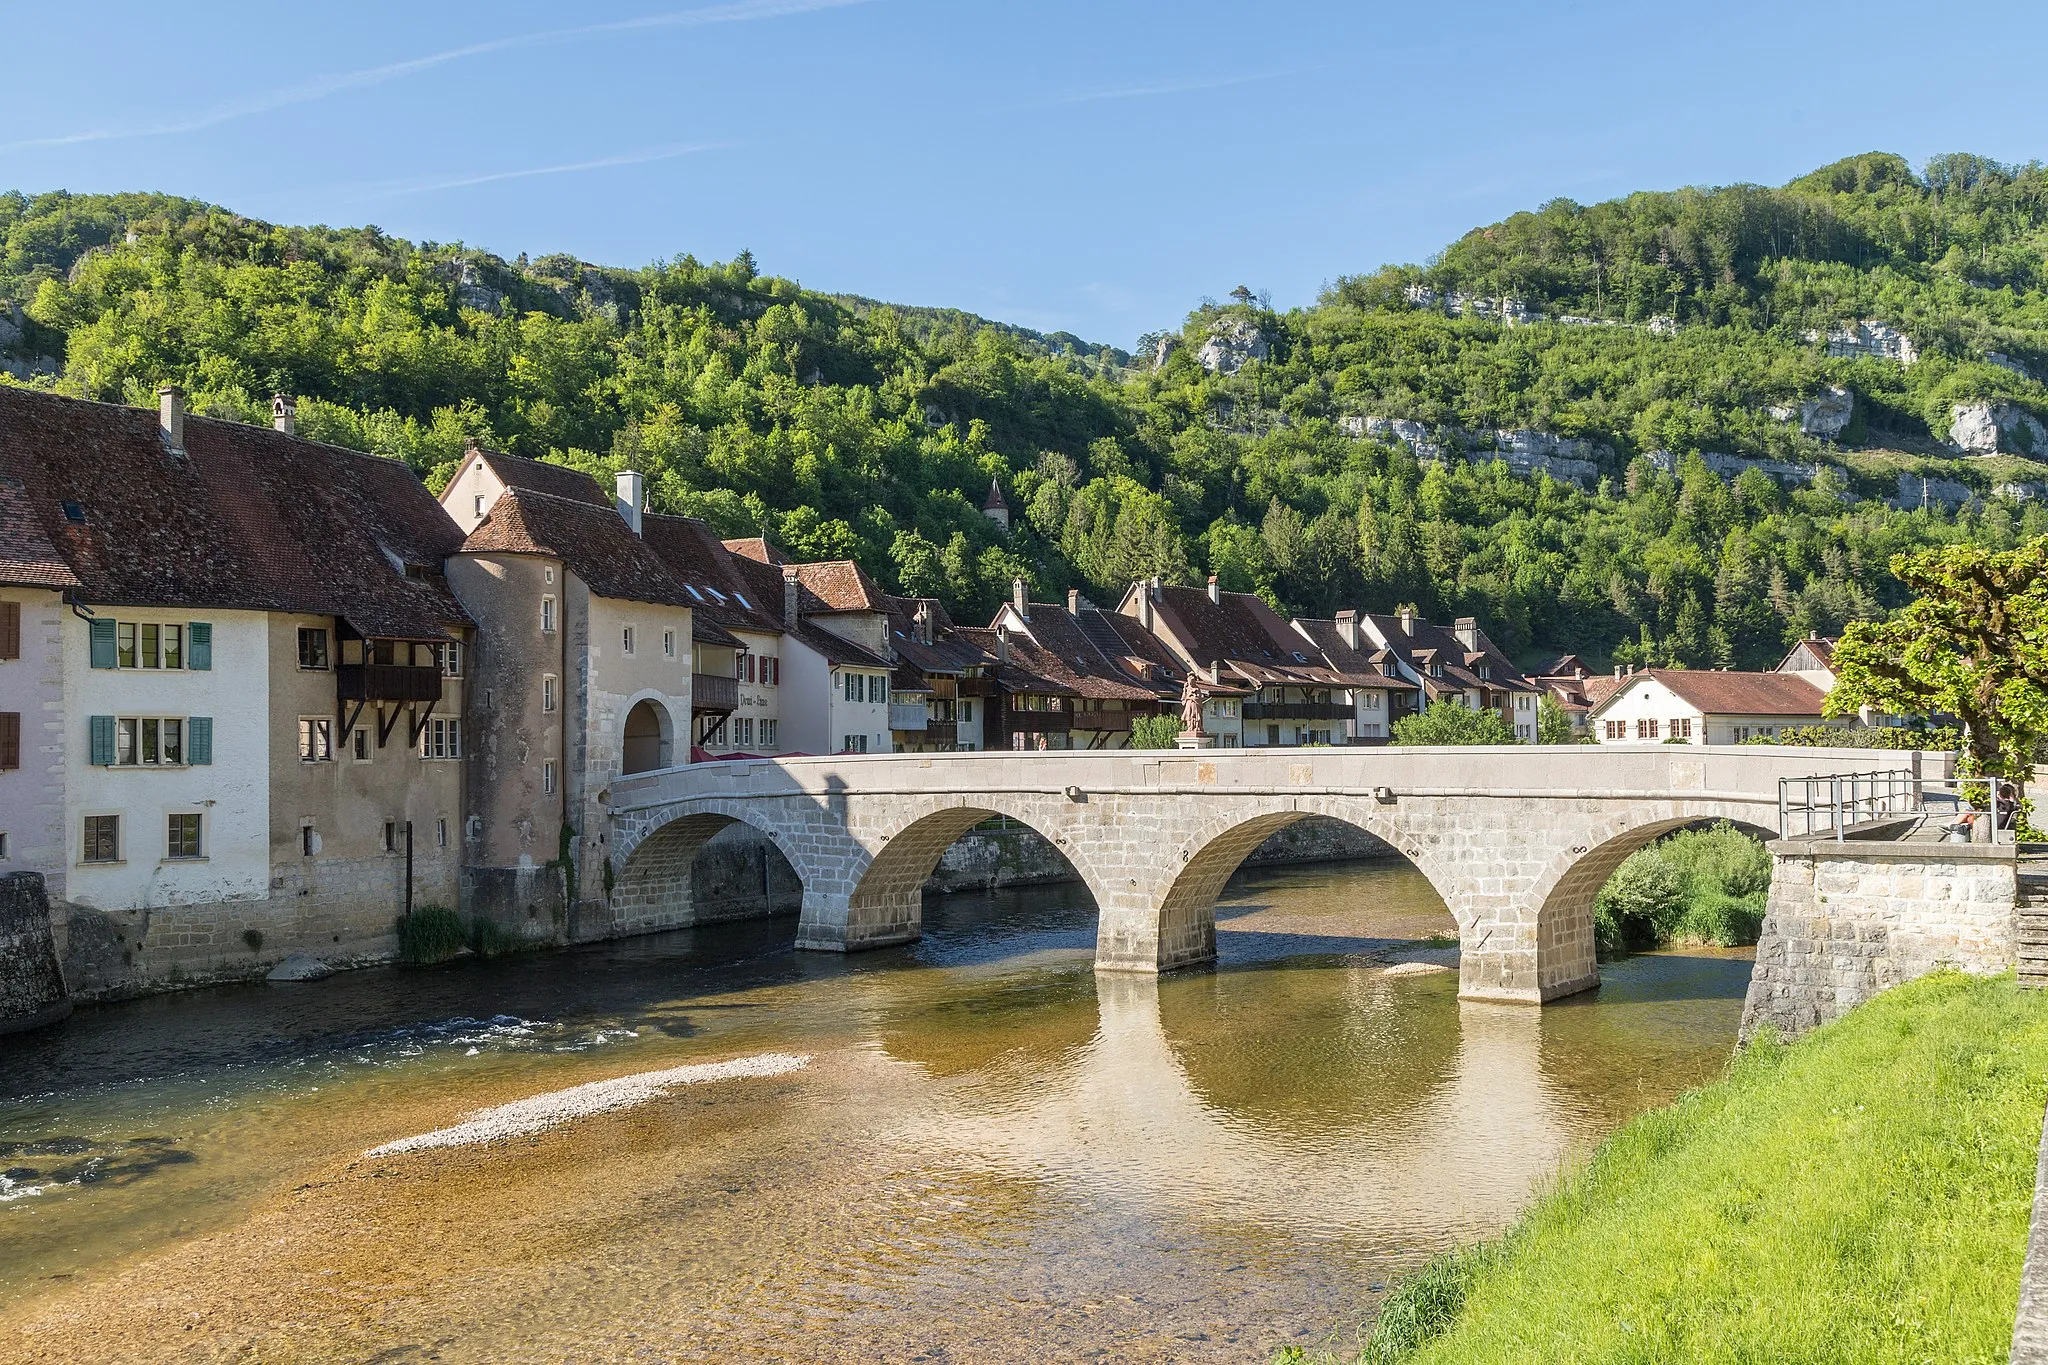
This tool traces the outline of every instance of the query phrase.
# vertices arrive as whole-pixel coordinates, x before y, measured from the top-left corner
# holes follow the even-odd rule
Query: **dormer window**
[[[1492,672],[1490,664],[1482,661],[1477,666],[1477,676],[1483,680],[1489,680],[1492,676]]]

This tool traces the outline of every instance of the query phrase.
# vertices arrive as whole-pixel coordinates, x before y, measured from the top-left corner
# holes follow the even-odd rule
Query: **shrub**
[[[473,953],[483,958],[491,958],[528,950],[533,945],[529,940],[515,932],[505,929],[492,920],[480,916],[472,919],[469,926],[467,943]]]
[[[1132,721],[1130,747],[1136,749],[1174,749],[1182,727],[1179,716],[1163,715],[1135,717]]]
[[[1392,737],[1395,744],[1425,746],[1454,745],[1509,745],[1518,743],[1511,727],[1498,711],[1469,709],[1461,702],[1444,699],[1431,704],[1425,711],[1404,716],[1392,724]]]
[[[1604,956],[1680,941],[1734,946],[1757,941],[1772,871],[1770,855],[1759,843],[1724,821],[1706,830],[1682,831],[1628,857],[1595,899],[1596,950]]]
[[[410,916],[401,917],[396,923],[400,961],[410,965],[430,965],[449,960],[458,954],[465,945],[466,934],[462,919],[452,910],[441,906],[430,905],[417,908]]]

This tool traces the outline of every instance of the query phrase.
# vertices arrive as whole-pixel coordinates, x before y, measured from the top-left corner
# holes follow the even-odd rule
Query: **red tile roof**
[[[65,589],[79,586],[79,582],[58,551],[34,513],[24,483],[12,476],[0,476],[0,584]]]
[[[733,554],[765,565],[780,565],[788,562],[787,557],[774,547],[762,536],[722,541],[723,547]]]
[[[697,589],[691,605],[702,618],[728,628],[773,634],[782,633],[780,592],[766,599],[744,578],[731,553],[704,522],[695,518],[642,514],[642,537],[686,589]]]
[[[1475,636],[1480,649],[1469,651],[1453,630],[1417,618],[1412,621],[1412,633],[1404,631],[1399,616],[1374,614],[1360,620],[1369,621],[1421,677],[1424,696],[1433,699],[1461,694],[1470,689],[1495,689],[1517,692],[1535,692],[1540,689],[1517,669],[1480,629]],[[1442,677],[1432,677],[1428,671],[1432,663],[1442,664]],[[1489,676],[1482,678],[1476,668],[1482,660],[1489,665]]]
[[[432,640],[470,623],[442,576],[443,559],[461,543],[461,532],[407,467],[394,460],[287,436],[270,428],[187,416],[182,453],[166,448],[154,412],[0,387],[0,476],[6,495],[9,549],[27,565],[12,572],[51,575],[55,553],[87,603],[276,611],[337,616],[367,636]]]
[[[799,611],[816,614],[835,612],[887,612],[886,594],[852,560],[803,563],[795,565],[800,586]]]
[[[1820,717],[1825,694],[1801,675],[1785,673],[1650,669],[1628,676],[1595,710],[1627,690],[1637,680],[1653,678],[1703,714]]]
[[[1084,606],[1078,615],[1058,604],[1030,603],[1027,625],[1029,636],[1051,665],[1045,668],[1034,655],[1033,669],[1068,685],[1081,696],[1153,703],[1179,694],[1179,685],[1160,680],[1152,660],[1131,657],[1120,634],[1092,627],[1104,614],[1092,606]]]

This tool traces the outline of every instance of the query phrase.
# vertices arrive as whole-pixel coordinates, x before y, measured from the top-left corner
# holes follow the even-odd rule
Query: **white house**
[[[1613,692],[1590,708],[1589,723],[1595,740],[1609,744],[1671,743],[1731,744],[1775,736],[1783,728],[1825,724],[1821,711],[1824,693],[1799,674],[1652,669],[1624,675]]]

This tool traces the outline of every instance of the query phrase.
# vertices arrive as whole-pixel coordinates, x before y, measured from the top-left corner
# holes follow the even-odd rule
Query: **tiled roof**
[[[1102,632],[1085,629],[1082,619],[1102,616],[1094,607],[1083,607],[1078,616],[1061,605],[1032,603],[1027,624],[1031,639],[1044,659],[1033,656],[1033,669],[1061,681],[1084,697],[1152,702],[1178,694],[1178,686],[1148,680],[1145,671],[1125,662],[1122,653],[1107,654],[1098,639]],[[1110,638],[1120,647],[1121,639],[1113,634]],[[1012,634],[1013,656],[1018,637]],[[1049,659],[1050,667],[1039,667]]]
[[[1371,622],[1394,650],[1406,657],[1422,676],[1424,695],[1433,698],[1460,694],[1469,689],[1489,688],[1525,692],[1539,691],[1480,630],[1477,635],[1478,650],[1468,650],[1452,630],[1415,618],[1412,635],[1404,631],[1398,616],[1374,615],[1360,618]],[[1443,677],[1431,677],[1427,671],[1430,661],[1443,664]],[[1481,678],[1475,668],[1481,660],[1490,665],[1490,676]]]
[[[1781,672],[1789,667],[1793,658],[1803,650],[1811,654],[1822,667],[1832,671],[1832,655],[1837,641],[1833,638],[1811,635],[1795,643],[1779,666]]]
[[[734,555],[766,565],[780,565],[788,562],[787,557],[774,547],[763,537],[751,537],[722,541],[723,547]]]
[[[187,416],[182,453],[166,449],[155,412],[0,388],[0,484],[6,487],[7,518],[8,550],[45,576],[59,559],[89,603],[278,611],[340,617],[366,636],[435,640],[470,621],[441,576],[443,559],[461,543],[461,533],[410,470],[398,461],[291,437],[268,428]]]
[[[1590,673],[1581,656],[1573,653],[1565,653],[1548,657],[1526,672],[1531,679],[1575,676],[1578,670],[1585,669]]]
[[[0,584],[64,589],[80,586],[78,581],[35,516],[24,483],[10,476],[0,476]]]
[[[771,603],[743,578],[733,556],[705,523],[695,518],[642,514],[642,536],[681,584],[696,591],[691,603],[699,618],[727,627],[762,633],[782,633],[779,587]]]
[[[1393,691],[1416,691],[1417,685],[1397,676],[1393,671],[1390,652],[1375,648],[1370,639],[1361,634],[1359,647],[1348,644],[1336,620],[1305,618],[1297,618],[1293,624],[1304,631],[1344,685]]]
[[[586,473],[561,465],[473,447],[473,451],[507,487],[565,498],[611,509],[616,505],[615,495]]]
[[[806,613],[853,612],[858,611],[887,612],[886,596],[852,560],[797,563],[799,590],[799,610]]]
[[[990,666],[995,661],[977,646],[963,638],[936,599],[919,599],[887,596],[891,642],[898,655],[924,674],[938,673],[956,675],[969,668]],[[921,604],[932,614],[932,644],[923,643],[915,618]]]
[[[1621,687],[1606,700],[1611,702],[1637,680],[1653,679],[1705,715],[1821,716],[1824,692],[1800,675],[1788,673],[1649,669],[1623,679]]]
[[[1205,589],[1162,585],[1154,609],[1198,669],[1217,661],[1252,685],[1338,686],[1327,662],[1310,654],[1308,643],[1293,633],[1271,608],[1253,594],[1221,592],[1213,602]]]
[[[541,553],[559,559],[599,597],[684,607],[698,605],[655,552],[626,523],[614,508],[523,489],[512,489],[500,498],[460,548],[465,552]]]
[[[1001,661],[997,665],[997,682],[1005,692],[1071,696],[1079,693],[1055,675],[1062,671],[1057,659],[1043,652],[1027,638],[1011,632],[1007,642],[1008,660],[1001,660],[1003,647],[994,628],[961,628],[956,632]]]

